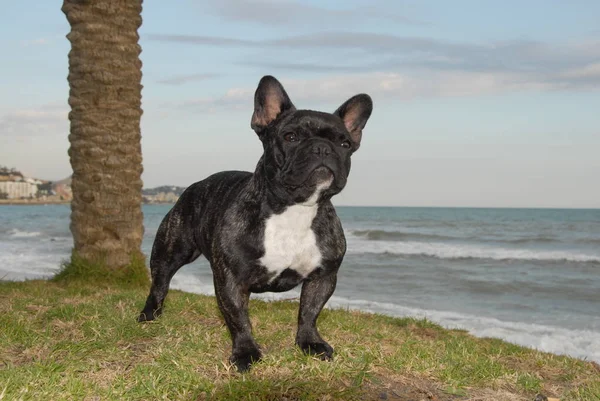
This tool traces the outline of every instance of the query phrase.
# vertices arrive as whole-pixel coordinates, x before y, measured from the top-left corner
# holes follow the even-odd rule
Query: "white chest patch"
[[[269,272],[273,274],[272,281],[288,268],[294,270],[302,277],[306,277],[320,265],[322,256],[316,241],[316,237],[311,227],[318,210],[317,200],[320,192],[332,183],[329,181],[318,186],[312,197],[302,204],[290,206],[282,213],[270,216],[266,221],[264,237],[264,244],[265,254],[259,261]]]

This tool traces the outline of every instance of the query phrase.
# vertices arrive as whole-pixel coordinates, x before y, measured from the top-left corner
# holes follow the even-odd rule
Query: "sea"
[[[337,289],[327,306],[333,308],[355,309],[395,316],[425,318],[446,327],[464,329],[478,337],[493,337],[544,351],[600,362],[600,210],[460,208],[352,207],[336,207],[347,236],[348,250],[339,272]],[[70,206],[66,205],[4,206],[0,207],[0,280],[20,280],[51,277],[71,254],[72,238],[69,229]],[[177,272],[171,287],[201,294],[214,294],[211,270],[206,260],[201,258]],[[145,229],[143,251],[149,255],[157,227],[172,205],[143,205]],[[297,298],[300,292],[296,289],[286,293],[259,295],[266,300]]]

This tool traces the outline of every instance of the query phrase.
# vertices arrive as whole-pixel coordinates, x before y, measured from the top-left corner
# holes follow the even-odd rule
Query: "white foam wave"
[[[577,330],[530,323],[503,321],[498,319],[445,311],[424,310],[416,308],[411,308],[389,303],[384,303],[362,300],[351,300],[334,296],[328,301],[327,307],[353,309],[399,317],[407,317],[426,318],[447,328],[455,328],[468,330],[472,334],[478,337],[489,337],[498,338],[508,342],[532,348],[551,353],[567,355],[600,363],[600,333],[589,330]]]
[[[49,278],[59,270],[61,262],[64,258],[59,255],[50,255],[42,258],[38,255],[25,253],[0,253],[0,280],[23,280],[32,279]]]
[[[588,254],[565,251],[557,251],[507,248],[479,246],[464,244],[430,243],[408,241],[404,242],[392,241],[365,241],[354,238],[348,238],[348,253],[370,253],[418,256],[426,256],[444,259],[464,259],[469,258],[503,260],[531,260],[554,261],[591,262],[600,262],[600,255]]]
[[[215,295],[214,288],[214,284],[204,282],[199,278],[191,274],[181,274],[181,272],[173,277],[170,287],[176,289],[188,292],[207,295]]]
[[[401,306],[396,304],[362,300],[356,300],[333,296],[325,307],[358,310],[398,317],[407,317],[424,318],[448,328],[464,329],[478,337],[490,337],[502,339],[508,342],[556,354],[561,354],[588,360],[592,360],[600,363],[600,333],[586,330],[574,330],[558,327],[527,323],[502,321],[498,319],[445,311],[426,310]],[[214,295],[214,289],[212,283],[208,284],[190,275],[185,275],[178,279],[174,278],[172,287],[191,292],[209,295]],[[296,289],[285,293],[275,293],[253,294],[253,298],[257,298],[269,301],[291,299],[299,299],[300,291]]]
[[[24,238],[37,237],[41,235],[42,234],[41,232],[33,231],[23,231],[16,229],[14,229],[9,232],[9,236],[13,238]]]

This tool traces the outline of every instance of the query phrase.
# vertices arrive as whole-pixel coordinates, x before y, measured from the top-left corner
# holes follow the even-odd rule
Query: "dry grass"
[[[146,290],[34,281],[21,283],[0,283],[0,400],[209,400],[439,400],[506,401],[533,400],[538,392],[564,400],[600,401],[600,369],[597,364],[539,352],[492,339],[477,339],[463,331],[443,329],[425,320],[403,319],[337,310],[324,310],[318,323],[322,334],[336,349],[335,360],[329,363],[303,355],[294,345],[297,302],[251,302],[251,314],[255,335],[266,356],[248,374],[240,375],[226,363],[230,352],[230,340],[213,298],[175,291],[169,295],[164,317],[155,322],[137,325],[135,319],[145,300]]]

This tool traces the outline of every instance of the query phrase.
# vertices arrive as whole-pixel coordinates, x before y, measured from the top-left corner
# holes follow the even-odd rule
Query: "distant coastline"
[[[142,189],[142,204],[174,204],[185,189],[185,187],[171,186],[159,186],[161,187]],[[71,200],[71,197],[58,198],[57,196],[44,196],[40,197],[14,198],[4,199],[0,199],[0,205],[34,205],[57,204],[70,204]]]
[[[53,200],[31,199],[0,199],[0,206],[3,205],[36,205],[57,204],[70,204],[70,200]]]
[[[184,191],[185,191],[186,187],[182,187],[169,185],[166,185],[153,188],[147,188],[142,190],[142,200],[144,204],[172,204],[176,202]]]
[[[0,206],[5,205],[50,205],[65,204],[69,204],[72,202],[69,200],[52,200],[30,199],[7,199],[9,200],[2,199],[0,202]],[[142,202],[144,204],[158,204],[156,205],[165,204],[174,204],[177,200],[171,201],[167,200],[163,201],[158,201],[143,199]]]
[[[35,205],[58,204],[68,204],[72,201],[71,176],[59,181],[51,181],[28,177],[16,169],[0,166],[0,205]],[[186,188],[172,185],[165,185],[153,188],[146,188],[142,190],[142,204],[174,204]]]

